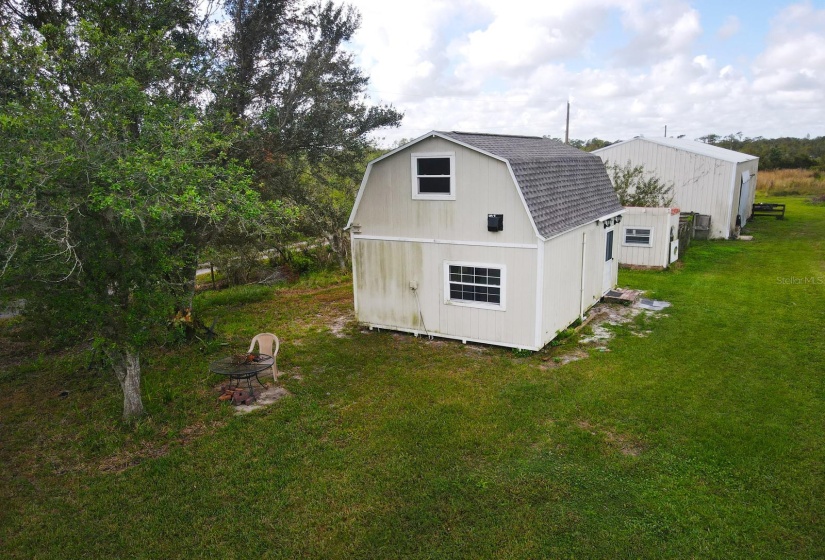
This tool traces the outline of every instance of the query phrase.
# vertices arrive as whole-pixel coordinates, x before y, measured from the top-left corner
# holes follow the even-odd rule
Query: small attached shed
[[[643,165],[645,170],[666,182],[673,184],[674,204],[684,212],[693,212],[711,216],[709,238],[726,238],[737,237],[739,228],[744,226],[752,213],[758,167],[758,157],[686,139],[638,137],[624,142],[620,142],[594,151],[605,163]]]
[[[621,223],[618,255],[620,265],[661,269],[666,268],[679,258],[679,226],[680,210],[676,208],[656,207],[657,208],[627,207]]]
[[[347,227],[351,233],[355,312],[360,323],[373,327],[532,350],[540,349],[615,286],[618,266],[616,225],[623,211],[599,157],[546,138],[433,131],[372,161],[367,168]]]

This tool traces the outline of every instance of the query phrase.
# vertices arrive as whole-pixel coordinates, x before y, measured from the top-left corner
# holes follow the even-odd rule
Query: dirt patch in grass
[[[544,370],[553,369],[567,364],[576,361],[588,358],[589,354],[585,351],[579,348],[575,348],[560,355],[553,356],[549,356],[542,358],[542,362],[540,369]]]
[[[332,333],[337,338],[349,338],[350,334],[346,331],[351,331],[355,321],[355,316],[351,313],[347,313],[347,314],[331,318],[326,318],[327,325]]]
[[[96,464],[96,470],[105,473],[119,473],[139,464],[146,460],[161,457],[167,454],[172,447],[186,445],[208,433],[213,433],[222,423],[217,421],[209,424],[197,423],[183,428],[174,439],[160,443],[156,441],[143,441],[137,449],[124,450],[104,458]]]
[[[288,390],[280,386],[271,386],[259,392],[256,392],[256,401],[252,404],[235,406],[235,415],[241,415],[262,409],[278,401],[284,397],[290,394]]]
[[[643,319],[640,315],[644,314],[643,317],[658,318],[669,317],[660,310],[645,309],[641,307],[643,300],[639,300],[632,305],[623,305],[600,303],[593,307],[591,311],[597,315],[588,322],[591,333],[580,338],[579,343],[585,345],[591,345],[599,349],[606,349],[605,343],[614,336],[614,328],[621,326],[633,326],[639,319]],[[653,331],[636,329],[634,333],[637,336],[646,337]]]
[[[579,420],[576,424],[579,428],[589,433],[602,439],[606,447],[620,453],[625,456],[638,456],[644,451],[645,447],[644,443],[640,440],[628,434],[624,434],[613,430],[595,426],[587,420]]]
[[[596,314],[597,317],[588,323],[592,330],[592,334],[585,336],[580,339],[580,344],[591,344],[600,345],[613,337],[613,333],[610,327],[628,324],[643,311],[635,306],[630,306],[600,303],[595,306],[591,312]]]

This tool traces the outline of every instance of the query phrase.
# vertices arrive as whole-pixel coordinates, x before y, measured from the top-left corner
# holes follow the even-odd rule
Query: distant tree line
[[[740,152],[760,157],[760,169],[814,168],[825,169],[825,136],[814,138],[798,138],[786,137],[771,139],[760,137],[743,137],[741,132],[724,136],[709,134],[696,140]]]
[[[697,141],[756,156],[760,158],[759,167],[766,170],[773,169],[805,169],[814,168],[820,170],[825,170],[825,136],[813,138],[799,138],[785,137],[772,139],[760,137],[743,137],[741,131],[723,136],[716,134],[710,134],[694,139]],[[621,141],[617,140],[612,142],[598,138],[593,138],[588,140],[570,139],[570,145],[585,151],[590,152]],[[686,137],[682,134],[679,138]]]

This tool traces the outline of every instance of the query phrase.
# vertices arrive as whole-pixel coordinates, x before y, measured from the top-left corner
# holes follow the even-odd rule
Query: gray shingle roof
[[[599,157],[553,140],[539,137],[498,135],[458,132],[452,131],[439,134],[505,159],[509,162],[537,228],[543,237],[551,237],[599,218],[622,210],[603,163]]]

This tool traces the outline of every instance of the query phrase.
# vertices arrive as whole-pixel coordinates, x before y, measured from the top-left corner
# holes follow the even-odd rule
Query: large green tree
[[[365,95],[368,79],[354,62],[354,55],[345,47],[361,23],[357,12],[350,7],[327,1],[306,3],[293,0],[229,0],[222,6],[227,17],[224,26],[225,32],[215,44],[216,60],[210,114],[244,131],[233,147],[235,155],[249,162],[263,198],[287,201],[300,211],[299,229],[292,232],[326,239],[339,257],[345,259],[348,251],[342,230],[354,197],[354,188],[363,173],[365,160],[372,151],[369,134],[378,128],[399,125],[402,115],[389,106],[368,104]],[[251,243],[234,233],[220,240],[226,244]],[[277,232],[282,239],[267,241],[271,245],[284,246],[283,232]]]
[[[125,419],[143,414],[140,390],[140,351],[146,344],[167,336],[166,319],[187,294],[188,268],[195,259],[202,242],[230,220],[250,224],[276,209],[266,209],[252,188],[251,172],[228,155],[234,140],[231,130],[216,131],[203,119],[198,106],[196,77],[200,56],[193,5],[175,0],[121,3],[4,3],[0,42],[0,261],[4,292],[27,300],[26,312],[60,332],[93,337],[110,362],[123,391]]]
[[[327,195],[292,197],[306,168],[324,162],[324,174],[351,167],[369,147],[368,134],[379,127],[397,125],[401,116],[390,107],[368,105],[364,94],[367,81],[344,46],[360,23],[354,10],[331,3],[229,0],[201,18],[203,10],[191,0],[0,0],[0,296],[25,298],[27,314],[63,333],[92,337],[109,358],[124,393],[124,416],[131,419],[143,412],[140,396],[140,350],[167,336],[166,318],[192,295],[194,268],[207,245],[241,243],[270,234],[284,234],[286,209],[330,199]]]

